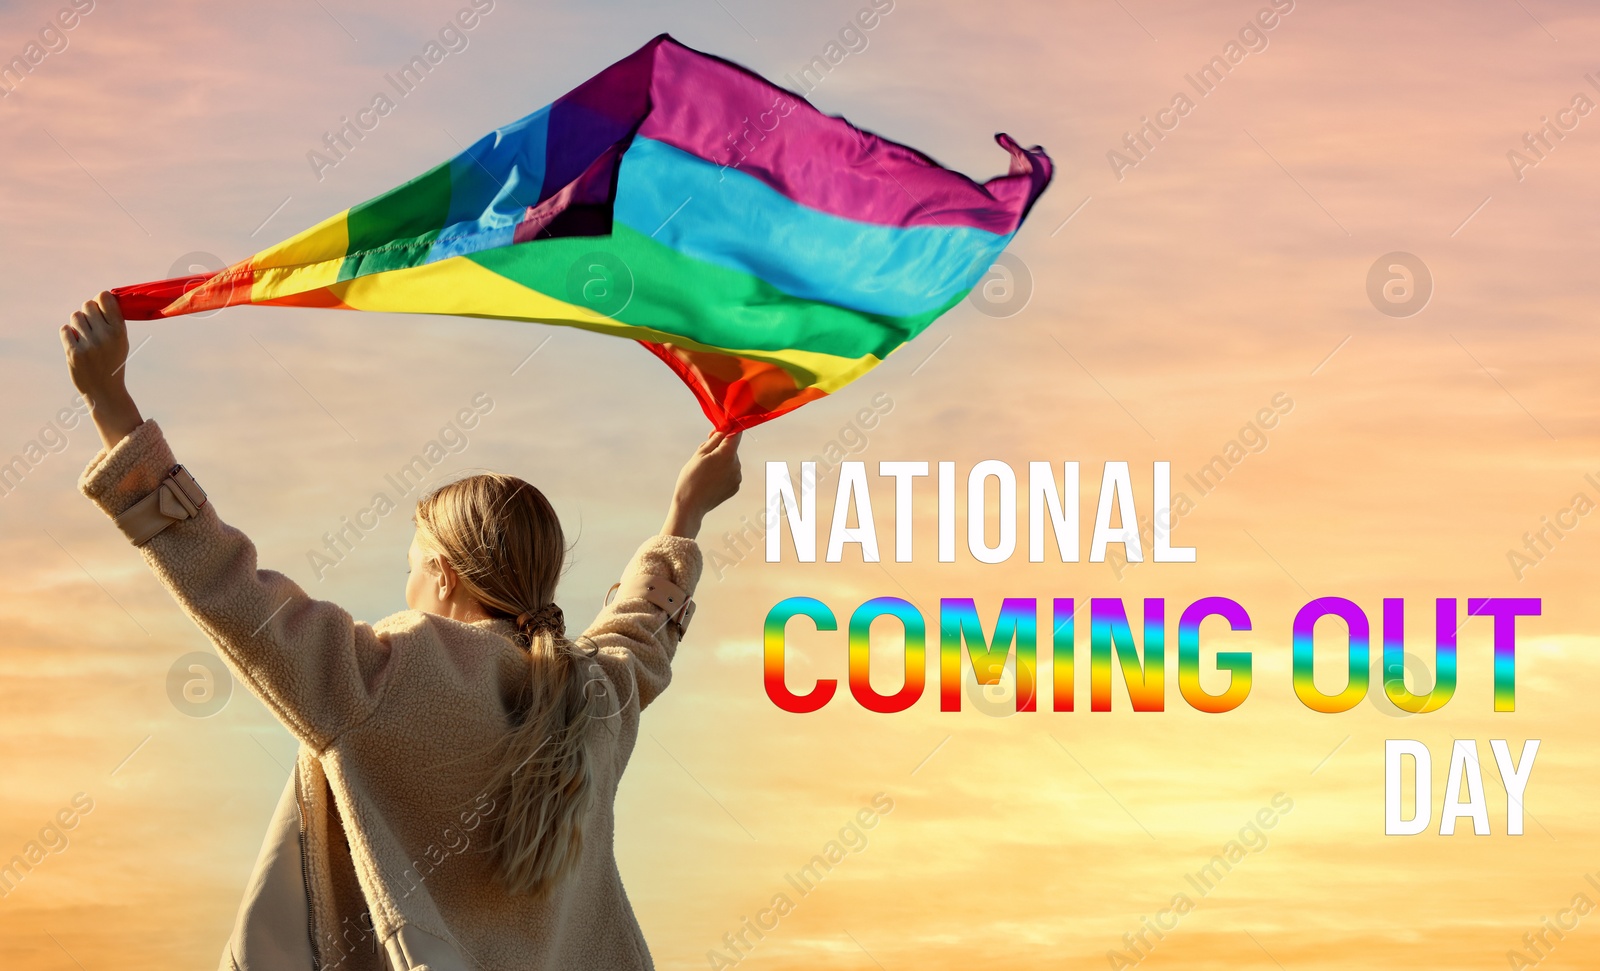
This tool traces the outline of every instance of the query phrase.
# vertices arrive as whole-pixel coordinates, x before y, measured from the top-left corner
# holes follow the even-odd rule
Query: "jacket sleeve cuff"
[[[682,589],[686,595],[692,596],[702,570],[703,559],[701,549],[695,540],[684,537],[663,534],[651,537],[641,545],[628,566],[627,573],[640,573],[660,576]]]
[[[80,477],[78,485],[81,492],[93,501],[109,516],[116,517],[156,489],[176,463],[173,453],[155,420],[147,419],[110,449],[102,448],[90,462]]]

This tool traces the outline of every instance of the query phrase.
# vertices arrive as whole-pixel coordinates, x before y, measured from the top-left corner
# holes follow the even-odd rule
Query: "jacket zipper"
[[[299,841],[303,886],[305,892],[307,907],[307,928],[312,957],[312,971],[320,971],[321,966],[319,949],[316,941],[314,907],[309,880],[309,872],[305,823],[305,815],[300,795],[298,766],[295,768],[295,792],[299,822]]]

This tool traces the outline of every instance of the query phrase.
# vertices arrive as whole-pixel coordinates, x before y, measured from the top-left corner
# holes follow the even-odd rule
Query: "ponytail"
[[[484,793],[494,800],[488,844],[499,877],[507,892],[543,897],[578,867],[583,853],[583,824],[594,803],[596,784],[591,742],[595,728],[616,709],[592,655],[566,638],[562,613],[552,600],[566,551],[559,521],[543,493],[518,478],[499,475],[477,475],[441,487],[420,500],[415,518],[422,543],[452,563],[465,590],[492,615],[511,619],[518,629],[516,641],[527,650],[528,675],[515,694],[507,731],[492,747]]]
[[[607,692],[592,687],[606,684],[592,668],[593,658],[558,631],[546,629],[528,633],[529,674],[517,706],[520,720],[507,735],[488,790],[497,794],[497,812],[492,816],[489,843],[503,884],[510,893],[543,896],[578,866],[583,850],[583,823],[594,802],[595,784],[591,744],[593,729],[610,714]]]

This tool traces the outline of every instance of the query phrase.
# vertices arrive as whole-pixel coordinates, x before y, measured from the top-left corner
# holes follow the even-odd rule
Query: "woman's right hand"
[[[684,466],[678,479],[663,534],[694,538],[698,533],[705,514],[737,493],[742,477],[737,451],[741,433],[714,431],[696,450]]]

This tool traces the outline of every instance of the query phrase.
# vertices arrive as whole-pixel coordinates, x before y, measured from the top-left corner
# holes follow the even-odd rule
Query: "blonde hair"
[[[547,498],[531,484],[512,476],[483,473],[441,486],[420,499],[415,516],[421,544],[447,561],[458,574],[463,591],[494,617],[511,618],[518,627],[517,641],[528,648],[529,676],[518,692],[508,731],[493,748],[485,791],[495,798],[488,849],[494,855],[498,876],[509,893],[544,896],[577,867],[583,848],[583,822],[595,799],[594,765],[589,743],[593,726],[608,715],[607,692],[589,690],[590,683],[604,680],[590,675],[591,655],[566,638],[560,609],[552,602],[566,552],[561,524]]]

